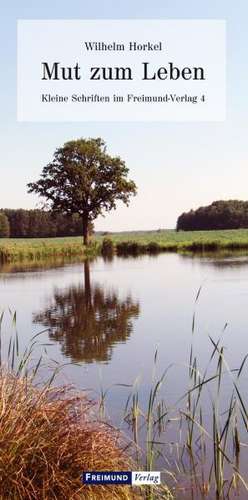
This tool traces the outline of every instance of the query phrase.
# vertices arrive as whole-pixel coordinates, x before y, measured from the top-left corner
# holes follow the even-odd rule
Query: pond
[[[20,349],[24,349],[34,334],[43,331],[39,338],[40,343],[49,344],[46,348],[48,358],[64,365],[59,375],[59,380],[76,384],[78,388],[87,389],[95,399],[105,392],[106,414],[117,425],[127,426],[123,421],[123,410],[134,381],[139,388],[139,406],[146,406],[154,375],[155,363],[157,378],[170,366],[166,376],[166,381],[159,391],[167,405],[174,405],[188,389],[189,358],[192,338],[198,365],[204,370],[213,351],[213,347],[220,337],[224,349],[225,361],[232,369],[239,368],[248,350],[248,255],[235,254],[230,255],[219,254],[203,256],[169,253],[149,256],[104,259],[100,257],[91,262],[70,263],[45,269],[28,267],[2,267],[0,277],[1,310],[6,310],[3,328],[5,346],[12,327],[8,318],[8,310],[16,311]],[[223,398],[229,397],[232,383],[227,376],[223,385]],[[247,371],[244,365],[240,391],[247,385]],[[204,409],[207,420],[212,410],[207,405]],[[169,440],[173,439],[173,431],[169,431]],[[207,395],[202,399],[207,402]]]

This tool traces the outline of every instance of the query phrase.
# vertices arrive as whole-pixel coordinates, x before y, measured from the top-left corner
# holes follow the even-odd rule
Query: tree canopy
[[[84,243],[88,245],[89,224],[95,220],[98,216],[116,208],[117,201],[121,201],[128,205],[131,196],[136,194],[136,184],[127,178],[129,170],[120,157],[111,157],[106,150],[106,144],[101,138],[93,139],[81,139],[66,142],[63,147],[56,149],[52,162],[45,166],[38,181],[28,184],[28,192],[34,192],[45,199],[52,210],[57,213],[70,215],[77,214],[82,218]]]
[[[186,231],[191,230],[206,230],[231,229],[248,228],[248,201],[232,200],[226,201],[215,201],[210,205],[201,207],[196,210],[192,210],[179,216],[177,223],[177,230],[182,230]]]

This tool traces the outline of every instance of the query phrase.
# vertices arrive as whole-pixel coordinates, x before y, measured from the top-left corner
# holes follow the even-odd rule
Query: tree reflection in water
[[[133,329],[133,319],[137,318],[139,314],[139,303],[132,300],[130,294],[124,299],[120,299],[116,291],[103,289],[100,285],[95,284],[91,287],[89,263],[87,260],[84,264],[84,285],[72,286],[65,291],[55,289],[53,298],[49,306],[42,311],[34,314],[33,320],[36,324],[40,324],[48,329],[50,339],[60,342],[63,354],[74,362],[84,361],[90,363],[96,361],[108,362],[111,358],[113,346],[118,343],[127,341]]]

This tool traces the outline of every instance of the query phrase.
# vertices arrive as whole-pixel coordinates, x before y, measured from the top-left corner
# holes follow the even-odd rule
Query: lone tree
[[[39,181],[28,184],[28,193],[34,192],[46,199],[52,211],[69,215],[78,214],[82,219],[84,244],[88,245],[89,226],[99,215],[116,208],[116,203],[119,199],[128,206],[130,197],[136,194],[136,184],[127,178],[129,170],[119,157],[112,157],[106,153],[106,143],[100,138],[86,140],[82,138],[77,140],[66,142],[64,146],[56,150],[52,162],[44,167]]]

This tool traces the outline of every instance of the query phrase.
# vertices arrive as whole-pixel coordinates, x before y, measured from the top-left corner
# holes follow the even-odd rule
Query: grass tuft
[[[118,432],[105,424],[94,421],[93,414],[93,404],[83,396],[66,388],[55,389],[47,385],[43,389],[35,388],[27,377],[19,377],[6,371],[2,368],[0,372],[0,487],[1,497],[6,500],[15,498],[36,499],[93,499],[123,499],[140,498],[136,490],[135,496],[130,487],[126,486],[97,486],[97,492],[94,486],[82,485],[80,475],[83,471],[92,470],[131,470],[131,461],[123,451]]]

